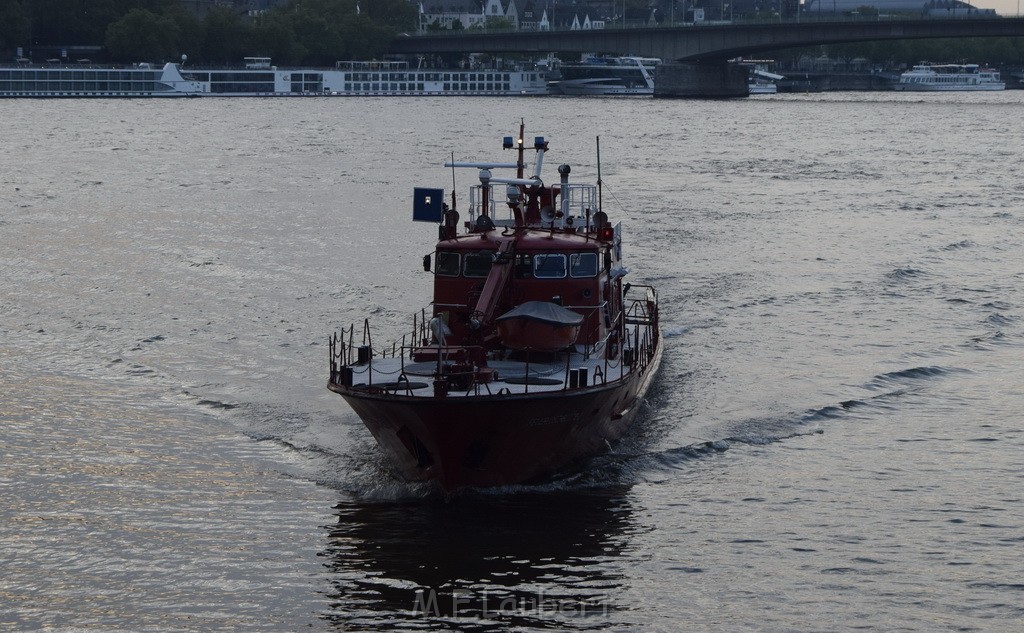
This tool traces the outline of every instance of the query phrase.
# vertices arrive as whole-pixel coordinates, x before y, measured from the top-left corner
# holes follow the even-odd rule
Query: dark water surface
[[[1024,618],[1024,188],[1024,92],[977,95],[829,94],[708,103],[622,99],[348,99],[136,101],[4,101],[0,191],[0,629],[203,631],[213,630],[1018,631]],[[595,177],[594,135],[601,134],[606,211],[624,221],[631,277],[660,287],[667,355],[659,378],[631,435],[587,470],[546,485],[466,494],[450,502],[393,478],[369,435],[343,401],[326,391],[326,334],[368,314],[382,334],[399,334],[429,298],[430,280],[419,268],[435,231],[409,220],[412,186],[452,186],[444,159],[505,159],[498,142],[520,119],[552,141],[547,173],[567,161],[580,181]]]

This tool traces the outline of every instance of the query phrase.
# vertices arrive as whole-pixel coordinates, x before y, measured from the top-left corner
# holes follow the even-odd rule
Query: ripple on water
[[[241,628],[256,630],[291,628],[313,620],[324,603],[314,584],[321,565],[315,556],[325,494],[310,484],[283,478],[263,469],[277,458],[255,446],[238,445],[234,432],[207,419],[164,404],[159,391],[137,391],[127,385],[44,374],[7,375],[3,391],[18,394],[17,404],[8,407],[3,418],[5,454],[0,472],[17,485],[0,486],[0,537],[8,557],[0,584],[6,611],[5,621],[23,629],[52,628],[148,629]]]
[[[605,204],[624,225],[630,279],[656,281],[664,305],[665,365],[634,432],[587,468],[543,484],[477,492],[448,503],[427,488],[396,481],[365,428],[325,386],[325,335],[370,314],[389,340],[411,330],[410,313],[427,304],[431,278],[419,266],[437,233],[408,221],[402,192],[452,177],[437,165],[454,149],[497,160],[494,132],[519,122],[525,101],[490,99],[454,104],[446,100],[193,100],[188,103],[71,101],[8,104],[0,175],[0,535],[6,556],[0,581],[5,623],[20,629],[279,630],[806,630],[1018,630],[1020,619],[1022,400],[1019,383],[1022,295],[1019,148],[1004,124],[1020,114],[1020,90],[988,95],[827,94],[725,102],[602,99],[579,126],[580,99],[547,99],[527,120],[582,182],[596,176],[592,135],[603,134]],[[432,591],[446,605],[436,613],[411,615],[418,590]],[[455,617],[453,601],[464,597],[470,617]]]

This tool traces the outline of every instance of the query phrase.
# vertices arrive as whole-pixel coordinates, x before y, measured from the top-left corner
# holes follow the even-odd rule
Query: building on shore
[[[204,17],[209,10],[215,7],[224,7],[231,8],[242,14],[255,15],[272,8],[286,4],[290,0],[177,0],[184,8],[200,18]]]

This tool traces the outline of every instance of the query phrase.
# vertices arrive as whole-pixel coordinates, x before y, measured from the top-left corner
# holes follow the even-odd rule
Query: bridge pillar
[[[691,98],[719,98],[746,97],[749,93],[747,68],[722,60],[711,60],[696,62],[665,62],[656,67],[654,79],[654,97]]]

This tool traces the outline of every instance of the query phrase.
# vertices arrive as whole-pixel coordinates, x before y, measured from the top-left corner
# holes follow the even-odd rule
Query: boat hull
[[[604,451],[626,432],[658,367],[662,348],[658,345],[649,363],[618,381],[584,388],[510,395],[425,397],[375,393],[330,383],[329,388],[343,396],[377,440],[405,479],[412,481],[436,480],[447,493],[468,487],[496,487],[531,482],[568,469]]]
[[[971,85],[965,84],[935,85],[923,84],[910,84],[896,83],[893,88],[898,91],[919,92],[952,92],[975,91],[1001,91],[1005,89],[1005,83],[997,83],[975,84]]]
[[[563,80],[552,86],[553,90],[560,94],[570,96],[594,96],[653,95],[654,87],[638,86],[627,86],[613,79],[593,79],[589,80]]]

